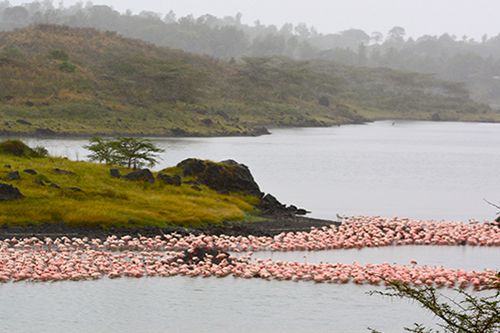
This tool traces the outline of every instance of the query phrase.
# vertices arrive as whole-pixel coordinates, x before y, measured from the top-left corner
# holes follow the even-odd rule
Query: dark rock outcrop
[[[278,201],[274,196],[270,194],[266,194],[261,200],[260,204],[257,207],[266,215],[283,215],[287,216],[302,215],[306,215],[309,213],[306,209],[298,208],[293,205],[287,206]]]
[[[194,159],[187,159],[176,166],[182,169],[183,176],[191,177],[196,177],[197,182],[221,193],[238,192],[254,195],[261,197],[262,194],[249,169],[244,165],[231,160],[225,161],[218,163]]]
[[[15,187],[11,185],[7,184],[0,183],[0,201],[9,201],[18,200],[22,198],[23,198],[23,196],[21,192]]]
[[[62,175],[77,175],[74,172],[60,169],[58,168],[56,168],[51,171],[55,174]]]
[[[110,169],[110,173],[111,177],[116,178],[121,178],[120,170],[118,169]]]
[[[152,173],[149,169],[143,169],[141,170],[137,170],[130,173],[122,177],[123,178],[132,181],[141,181],[148,182],[152,184],[156,181]]]
[[[35,133],[36,136],[46,137],[55,136],[57,133],[54,131],[50,129],[46,128],[36,128]]]
[[[176,175],[175,176],[171,176],[163,174],[158,174],[157,178],[161,181],[168,185],[179,186],[182,184],[182,180],[180,176]]]
[[[21,178],[21,177],[18,171],[8,172],[5,178],[5,180],[10,181],[16,180],[20,180]]]
[[[25,173],[32,175],[37,175],[37,171],[36,171],[32,169],[25,169],[24,172]]]

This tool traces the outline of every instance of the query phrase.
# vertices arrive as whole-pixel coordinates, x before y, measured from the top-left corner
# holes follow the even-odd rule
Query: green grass
[[[11,184],[19,189],[26,198],[16,201],[0,201],[0,225],[25,225],[55,223],[63,223],[70,226],[131,227],[155,226],[160,227],[173,226],[196,227],[228,221],[253,220],[258,198],[241,194],[233,193],[226,195],[220,194],[205,187],[199,192],[184,184],[180,187],[165,185],[158,181],[153,184],[112,178],[109,174],[109,166],[85,162],[76,162],[60,158],[33,158],[0,154],[0,178],[4,178],[8,172],[19,170],[22,180],[10,181],[0,180],[0,182]],[[75,175],[62,175],[52,172],[56,168],[71,171]],[[35,169],[39,175],[30,175],[22,171],[26,169]],[[50,187],[48,181],[57,184],[61,189]],[[79,187],[83,192],[75,192],[69,188]],[[11,165],[11,169],[4,168],[4,165]],[[40,181],[45,181],[45,185],[39,185]],[[128,171],[122,168],[123,173]]]

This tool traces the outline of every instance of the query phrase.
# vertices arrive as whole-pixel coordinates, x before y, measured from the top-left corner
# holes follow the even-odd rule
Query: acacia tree
[[[385,292],[376,291],[369,293],[392,297],[410,299],[419,303],[421,307],[431,312],[441,322],[437,324],[445,333],[495,333],[500,332],[500,272],[496,279],[488,289],[482,291],[488,293],[485,297],[481,297],[467,293],[463,290],[457,289],[457,300],[451,298],[438,293],[434,287],[429,286],[414,288],[407,284],[396,282],[389,283],[389,291]],[[405,331],[419,333],[430,333],[438,331],[427,328],[420,324],[414,324],[414,328],[405,328]],[[371,333],[381,333],[373,329]]]
[[[116,159],[116,163],[134,169],[140,168],[146,165],[153,168],[158,162],[158,155],[156,154],[163,152],[164,150],[158,147],[149,140],[148,139],[134,138],[120,138],[117,140],[110,143],[115,153]]]
[[[165,150],[158,147],[149,140],[140,138],[120,138],[113,140],[108,140],[96,137],[91,139],[89,145],[85,146],[85,148],[92,152],[88,156],[90,160],[110,164],[115,164],[135,169],[141,168],[145,166],[154,167],[158,162],[159,156],[157,155]]]

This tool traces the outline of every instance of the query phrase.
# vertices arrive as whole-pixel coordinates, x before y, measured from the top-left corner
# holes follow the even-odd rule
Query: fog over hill
[[[16,2],[0,2],[0,30],[9,30],[35,23],[56,24],[116,31],[125,36],[144,40],[155,44],[228,60],[252,56],[257,57],[284,56],[299,60],[322,59],[353,66],[383,67],[435,75],[441,79],[465,83],[475,99],[489,104],[496,109],[500,109],[500,37],[494,26],[495,19],[489,19],[500,5],[496,5],[491,2],[477,1],[472,6],[470,1],[435,1],[432,7],[406,3],[402,6],[393,1],[365,2],[364,8],[359,1],[346,1],[328,5],[323,1],[301,2],[295,8],[290,1],[286,8],[275,8],[276,2],[265,3],[258,1],[252,6],[246,1],[236,3],[222,0],[211,2],[190,1],[174,4],[153,1],[137,2],[103,1],[116,7],[68,2],[66,7],[53,4],[49,1],[15,6]],[[258,14],[268,18],[262,21],[246,19],[247,15],[253,17]],[[313,26],[295,22],[310,16]],[[245,9],[245,14],[225,15],[235,9]],[[328,21],[333,23],[328,27],[315,28]],[[283,22],[288,17],[292,23],[270,24],[276,22]],[[349,22],[344,22],[338,17],[349,17]],[[332,32],[334,28],[344,29],[338,32]],[[197,14],[183,16],[190,12]],[[130,7],[134,11],[124,11]],[[179,14],[169,9],[177,9]],[[446,16],[446,24],[441,22]],[[201,14],[206,11],[214,14]]]

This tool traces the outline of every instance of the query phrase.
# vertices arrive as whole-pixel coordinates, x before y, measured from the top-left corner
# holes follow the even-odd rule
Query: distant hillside
[[[158,47],[139,41],[121,37],[115,33],[58,26],[42,25],[0,34],[0,133],[89,135],[100,134],[154,135],[250,135],[263,133],[262,126],[325,126],[386,118],[452,120],[498,120],[488,107],[472,102],[467,91],[460,85],[436,80],[429,76],[379,69],[357,68],[336,65],[327,61],[295,61],[285,58],[247,58],[237,62],[228,62],[171,49]]]

